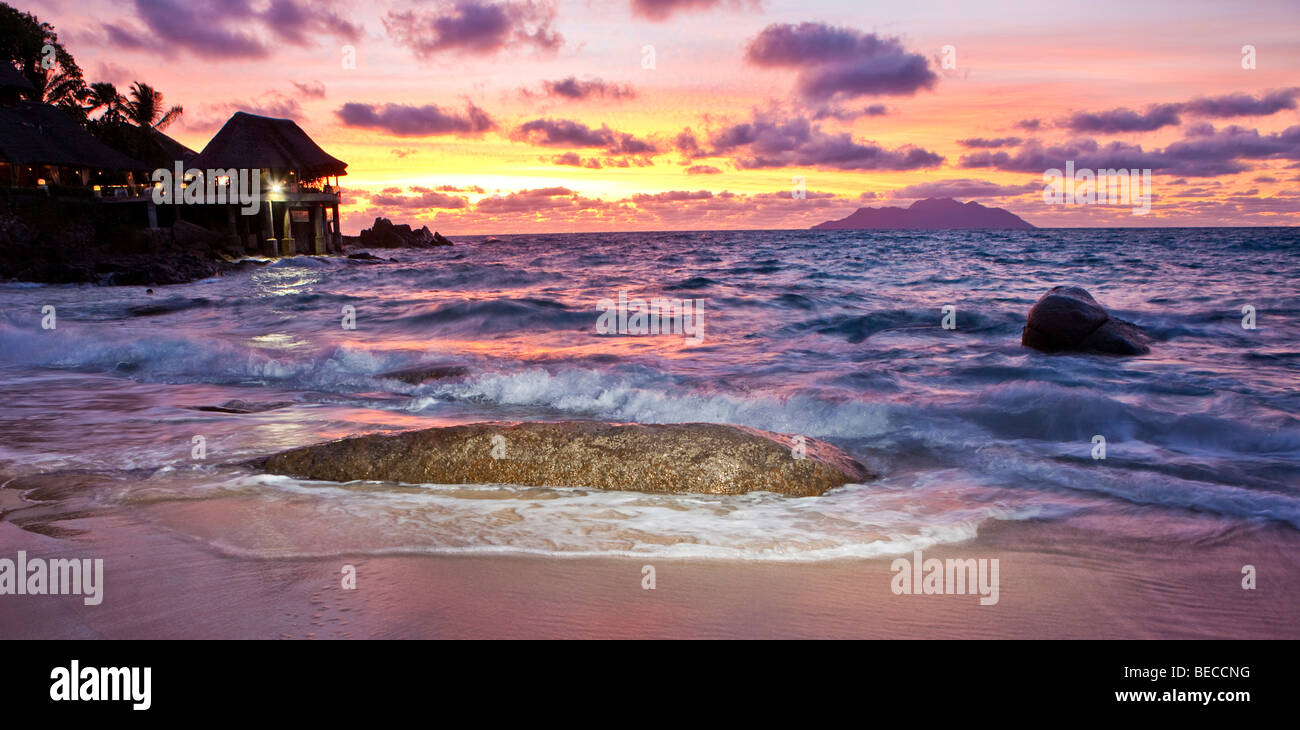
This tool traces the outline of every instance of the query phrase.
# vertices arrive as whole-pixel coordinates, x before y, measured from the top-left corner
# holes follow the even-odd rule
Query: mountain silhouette
[[[824,222],[813,226],[812,230],[873,229],[1031,229],[1036,227],[1005,209],[985,206],[973,201],[964,203],[948,198],[929,198],[915,202],[907,208],[895,207],[863,207],[843,219]]]

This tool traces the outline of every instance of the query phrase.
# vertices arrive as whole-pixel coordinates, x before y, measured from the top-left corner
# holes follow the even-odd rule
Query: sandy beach
[[[363,556],[322,559],[243,559],[220,554],[178,535],[127,519],[95,519],[65,522],[63,526],[88,530],[75,540],[52,538],[0,523],[0,556],[24,549],[31,555],[101,557],[105,560],[104,601],[93,608],[75,596],[4,596],[1,638],[252,638],[275,639],[506,638],[1136,638],[1300,638],[1300,586],[1288,578],[1300,571],[1300,540],[1290,528],[1259,526],[1189,546],[1135,534],[1121,541],[1083,526],[1023,522],[995,524],[970,543],[926,549],[925,558],[997,558],[1001,562],[999,603],[982,607],[976,595],[893,595],[889,558],[804,564],[725,561],[654,560],[656,589],[642,589],[644,558],[549,558],[525,556]],[[1259,586],[1250,592],[1241,588],[1241,565],[1257,567]],[[343,565],[356,566],[356,589],[341,588]]]

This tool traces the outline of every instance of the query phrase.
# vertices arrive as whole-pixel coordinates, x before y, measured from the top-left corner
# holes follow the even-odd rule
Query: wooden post
[[[283,235],[280,240],[280,255],[283,257],[290,257],[296,255],[295,243],[292,231],[291,208],[290,204],[287,200],[284,205],[283,218]]]
[[[332,208],[332,237],[335,253],[342,253],[343,247],[341,233],[341,224],[339,218],[339,207],[336,201]]]
[[[234,206],[226,206],[227,214],[228,231],[227,240],[227,247],[235,253],[243,255],[243,246],[239,235]]]
[[[323,205],[312,205],[310,209],[310,219],[312,227],[313,236],[312,245],[312,253],[316,255],[323,255],[328,253],[325,234],[325,224],[324,217],[325,213]]]
[[[263,232],[263,255],[274,258],[278,255],[278,242],[275,236],[273,213],[273,203],[269,200],[265,201],[266,213],[265,217],[259,216]]]

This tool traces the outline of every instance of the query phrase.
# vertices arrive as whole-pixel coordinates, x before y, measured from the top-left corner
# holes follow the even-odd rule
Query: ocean
[[[1300,229],[1043,229],[1023,231],[727,231],[462,237],[449,249],[373,251],[387,263],[301,256],[186,285],[153,288],[0,284],[0,474],[7,480],[43,475],[32,507],[7,517],[30,532],[69,539],[115,524],[145,525],[234,560],[440,555],[526,555],[800,563],[874,558],[963,543],[1003,522],[1072,523],[1130,538],[1196,543],[1254,527],[1300,531]],[[247,462],[280,450],[350,435],[471,422],[565,419],[651,423],[726,422],[831,441],[867,465],[880,479],[837,488],[823,496],[655,494],[510,485],[329,484],[261,474]],[[1083,286],[1115,315],[1144,327],[1155,338],[1149,355],[1128,358],[1032,352],[1019,344],[1026,313],[1038,296],[1058,283]],[[598,334],[598,302],[628,297],[698,300],[703,336]],[[387,375],[422,365],[442,368],[432,380]],[[197,410],[234,401],[237,412]]]

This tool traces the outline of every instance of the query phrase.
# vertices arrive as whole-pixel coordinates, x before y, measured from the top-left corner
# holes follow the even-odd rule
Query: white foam
[[[543,407],[576,414],[596,416],[608,420],[648,423],[706,422],[745,425],[773,431],[820,437],[860,438],[887,433],[890,429],[890,404],[861,400],[848,400],[836,403],[809,396],[785,398],[755,394],[742,396],[725,393],[702,393],[655,380],[635,380],[631,377],[575,368],[552,372],[539,368],[510,373],[489,373],[461,381],[430,386],[430,393],[413,399],[406,408],[417,411],[448,399],[469,401],[484,400],[501,405]]]
[[[954,502],[973,504],[958,495],[971,487],[928,478],[909,485],[846,485],[818,498],[791,498],[769,493],[741,495],[659,494],[581,489],[478,485],[419,485],[415,488],[361,483],[342,485],[265,475],[243,475],[194,489],[194,484],[167,486],[165,482],[119,492],[114,500],[141,505],[197,499],[267,500],[278,529],[222,530],[220,534],[198,536],[220,551],[236,556],[259,558],[314,558],[345,555],[433,555],[510,553],[567,557],[618,556],[792,562],[871,558],[972,539],[985,520],[1022,518],[1036,510],[989,503],[953,508]]]

